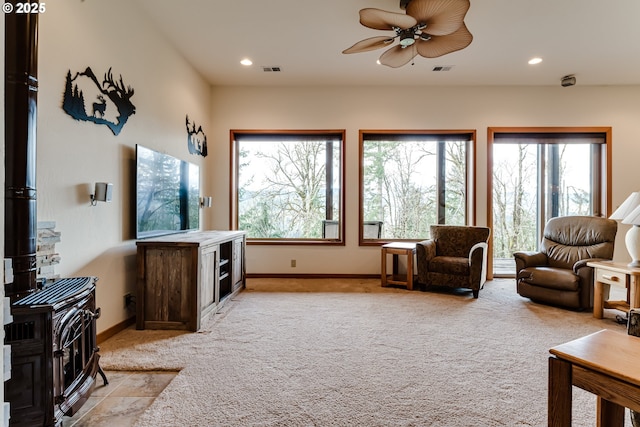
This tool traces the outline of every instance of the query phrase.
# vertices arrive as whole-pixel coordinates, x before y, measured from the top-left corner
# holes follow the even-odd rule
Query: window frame
[[[240,162],[237,138],[238,135],[249,135],[253,137],[264,136],[268,139],[283,136],[287,140],[297,135],[306,136],[317,135],[321,138],[328,136],[334,137],[338,136],[341,140],[341,145],[339,165],[340,171],[339,212],[339,235],[338,239],[308,238],[254,238],[246,237],[247,245],[312,245],[345,246],[345,167],[346,129],[300,130],[258,130],[252,129],[244,130],[230,129],[230,181],[229,222],[231,230],[238,230],[239,222],[239,200],[238,196],[239,170]]]
[[[598,185],[600,190],[594,205],[594,215],[608,217],[611,213],[612,175],[612,127],[487,127],[487,224],[492,230],[494,213],[493,204],[493,174],[494,168],[493,155],[494,145],[501,142],[495,142],[505,135],[514,135],[522,137],[540,138],[549,137],[565,138],[574,135],[582,136],[592,134],[596,134],[604,138],[600,152],[600,170],[593,170],[592,186]],[[487,274],[487,279],[491,280],[494,276],[493,263],[494,265],[493,232],[489,240]],[[499,277],[507,277],[500,275]]]
[[[365,239],[363,235],[364,213],[364,144],[367,136],[372,135],[383,135],[394,136],[399,139],[406,139],[413,135],[418,136],[425,136],[435,138],[442,136],[449,139],[452,135],[464,135],[465,139],[468,139],[466,156],[467,160],[467,165],[465,178],[466,184],[466,194],[465,223],[468,225],[476,225],[477,175],[477,151],[476,147],[477,143],[476,133],[476,129],[434,130],[365,130],[361,129],[359,132],[359,169],[358,173],[359,185],[358,193],[359,201],[359,219],[358,224],[359,242],[359,246],[379,246],[394,241],[418,242],[428,237],[424,237],[413,239]]]

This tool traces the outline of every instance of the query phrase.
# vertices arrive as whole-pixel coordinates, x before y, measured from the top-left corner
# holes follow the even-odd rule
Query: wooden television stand
[[[136,325],[137,329],[175,329],[195,331],[199,330],[202,320],[222,306],[227,299],[245,287],[245,261],[246,231],[204,231],[169,235],[137,241],[137,280]]]

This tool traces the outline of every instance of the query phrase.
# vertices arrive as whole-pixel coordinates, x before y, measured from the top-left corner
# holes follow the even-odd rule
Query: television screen
[[[142,238],[199,229],[199,166],[190,163],[140,145],[136,145],[136,238]]]

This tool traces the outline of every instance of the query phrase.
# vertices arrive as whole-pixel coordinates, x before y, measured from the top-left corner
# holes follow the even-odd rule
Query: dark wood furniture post
[[[548,415],[548,427],[571,427],[572,390],[571,369],[571,364],[567,362],[550,356],[549,361],[548,392],[548,400],[549,404]]]

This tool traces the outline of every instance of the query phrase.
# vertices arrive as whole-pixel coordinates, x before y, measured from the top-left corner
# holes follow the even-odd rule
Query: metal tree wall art
[[[88,121],[105,125],[117,136],[130,116],[135,113],[136,108],[131,101],[134,91],[130,86],[125,86],[121,74],[118,81],[114,80],[110,67],[101,84],[91,68],[87,67],[84,72],[78,72],[72,77],[70,69],[67,75],[62,107],[64,111],[76,120]],[[87,113],[87,98],[91,104],[90,114]]]
[[[200,156],[206,157],[208,153],[207,152],[207,141],[206,136],[203,131],[201,126],[196,127],[195,122],[190,122],[187,114],[186,119],[186,126],[188,137],[188,149],[191,154],[202,155]]]

